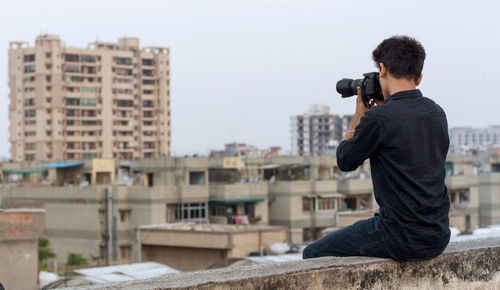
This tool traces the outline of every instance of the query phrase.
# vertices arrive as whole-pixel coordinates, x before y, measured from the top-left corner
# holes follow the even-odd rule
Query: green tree
[[[49,259],[55,258],[56,254],[54,253],[50,247],[50,241],[47,239],[40,239],[39,242],[39,261],[40,269],[46,269],[47,267],[46,261]]]
[[[74,253],[69,253],[67,260],[66,266],[79,266],[88,265],[88,260],[80,254]]]

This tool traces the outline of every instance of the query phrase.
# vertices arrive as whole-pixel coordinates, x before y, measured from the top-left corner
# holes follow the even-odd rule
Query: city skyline
[[[0,36],[0,45],[5,51],[0,56],[0,99],[1,113],[0,156],[8,157],[8,42],[13,41],[32,41],[39,34],[59,34],[68,47],[84,47],[90,40],[113,41],[124,36],[141,38],[141,44],[167,46],[171,48],[172,114],[172,155],[204,154],[229,142],[246,142],[262,148],[274,145],[283,146],[285,153],[290,149],[289,116],[303,113],[309,104],[328,104],[333,114],[352,114],[354,110],[354,99],[342,100],[335,90],[335,82],[342,77],[359,78],[362,73],[375,70],[371,57],[371,50],[383,39],[395,34],[406,34],[416,37],[426,48],[427,56],[421,88],[424,94],[439,103],[447,111],[450,128],[459,126],[484,127],[499,123],[496,111],[498,100],[494,98],[494,89],[482,84],[494,83],[499,74],[495,65],[500,62],[498,54],[500,43],[494,36],[499,19],[493,16],[500,4],[491,1],[475,6],[453,2],[422,2],[410,12],[405,4],[394,1],[379,3],[360,1],[356,3],[342,3],[293,1],[284,6],[282,2],[240,2],[218,1],[200,2],[170,1],[166,3],[142,2],[140,6],[128,5],[126,1],[118,7],[112,3],[89,4],[67,13],[63,1],[37,2],[24,0],[23,11],[16,8],[19,3],[0,3],[2,11],[8,11],[0,21],[4,27],[12,27]],[[358,15],[351,14],[355,6],[363,6]],[[111,22],[109,15],[121,14]],[[422,15],[426,15],[426,22],[421,21]]]

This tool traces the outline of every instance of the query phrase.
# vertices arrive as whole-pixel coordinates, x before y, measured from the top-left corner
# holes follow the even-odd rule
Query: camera
[[[347,79],[345,78],[337,82],[336,87],[337,92],[341,94],[342,98],[345,98],[357,95],[357,87],[361,87],[362,93],[363,101],[368,104],[371,99],[379,99],[384,100],[383,96],[382,91],[379,80],[379,72],[371,72],[363,74],[364,78],[362,79]]]

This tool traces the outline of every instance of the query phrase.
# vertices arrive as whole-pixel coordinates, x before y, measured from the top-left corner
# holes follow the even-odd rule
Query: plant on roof
[[[48,239],[40,239],[39,242],[39,266],[41,270],[43,270],[47,269],[47,266],[46,261],[49,259],[55,258],[57,256],[52,250],[50,247],[50,240]]]
[[[88,261],[82,254],[74,253],[69,253],[68,256],[66,266],[79,266],[88,265]]]

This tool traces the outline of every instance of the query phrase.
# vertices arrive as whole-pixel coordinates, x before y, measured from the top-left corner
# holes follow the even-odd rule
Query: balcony
[[[135,99],[133,94],[117,93],[116,94],[115,93],[113,97],[114,99],[127,100],[133,100]]]
[[[338,191],[342,193],[347,195],[368,194],[373,192],[373,189],[372,182],[371,178],[367,178],[363,179],[349,179],[343,180],[338,183]]]
[[[268,184],[264,182],[259,182],[257,183],[233,184],[225,184],[211,183],[209,187],[210,193],[210,197],[214,199],[222,199],[220,200],[229,199],[233,199],[253,197],[267,197],[268,188]]]
[[[335,225],[335,218],[336,210],[319,210],[321,211],[317,211],[313,212],[313,217],[311,227],[331,227]]]
[[[318,193],[316,194],[322,193],[326,193],[337,192],[338,188],[338,185],[337,180],[318,180],[313,182],[312,187],[313,193]]]
[[[454,176],[447,176],[446,179],[446,184],[449,190],[450,189],[462,189],[469,188],[474,186],[478,186],[478,177],[475,175],[458,175]]]
[[[269,184],[269,193],[276,193],[280,194],[282,193],[293,194],[297,193],[298,194],[303,194],[305,195],[311,193],[311,181],[306,180],[304,181],[278,181]]]
[[[183,186],[178,186],[177,188],[180,199],[187,202],[190,201],[200,201],[204,200],[204,201],[208,200],[209,196],[209,186],[207,185],[185,185]]]

